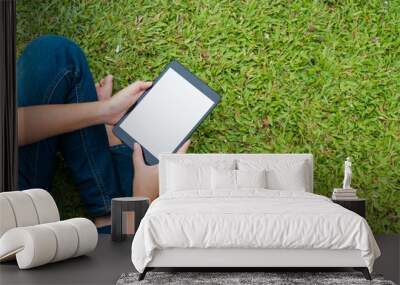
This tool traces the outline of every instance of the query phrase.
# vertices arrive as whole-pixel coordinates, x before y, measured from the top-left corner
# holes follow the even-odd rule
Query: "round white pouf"
[[[16,222],[12,207],[11,206],[10,202],[4,196],[0,195],[0,237],[6,232],[11,229],[17,227]]]
[[[34,205],[32,200],[29,195],[21,191],[12,191],[10,192],[2,192],[0,195],[8,200],[13,211],[17,227],[31,226],[39,223],[38,216]]]
[[[6,232],[0,239],[0,260],[8,260],[16,256],[17,262],[20,269],[26,269],[39,266],[51,262],[55,262],[85,254],[95,249],[97,244],[98,238],[97,230],[95,226],[90,220],[83,218],[75,218],[69,220],[26,227],[20,227],[14,228]]]
[[[98,239],[98,233],[96,228],[94,224],[90,220],[83,218],[72,218],[74,219],[65,220],[64,222],[71,224],[76,230],[78,234],[78,238],[79,240],[78,244],[78,248],[74,256],[74,257],[82,255],[87,253],[95,249],[97,245]]]
[[[37,216],[38,214],[39,224],[55,222],[60,220],[58,209],[54,200],[50,193],[42,189],[30,189],[22,192],[29,195],[32,200],[36,210]]]
[[[56,237],[57,245],[57,250],[55,255],[51,262],[55,262],[73,257],[78,249],[78,234],[74,228],[72,228],[71,224],[64,221],[60,221],[62,222],[58,222],[43,224],[43,227],[46,227],[52,230]]]
[[[0,238],[0,259],[9,259],[15,255],[18,265],[20,269],[26,269],[42,265],[51,262],[55,255],[57,248],[57,242],[54,233],[48,228],[43,227],[39,225],[27,227],[15,228],[8,231]]]
[[[13,259],[16,259],[20,269],[26,269],[39,266],[48,263],[55,262],[85,254],[95,249],[98,241],[98,235],[96,227],[90,220],[83,218],[75,218],[59,222],[59,213],[55,202],[51,195],[46,191],[41,189],[29,189],[31,190],[20,191],[4,192],[0,193],[0,262]]]

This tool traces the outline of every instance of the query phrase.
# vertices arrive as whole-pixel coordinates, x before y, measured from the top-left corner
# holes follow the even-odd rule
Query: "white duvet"
[[[152,258],[155,249],[176,248],[243,248],[338,249],[359,249],[367,267],[372,271],[374,260],[381,254],[366,220],[354,213],[332,202],[328,198],[318,195],[305,192],[261,190],[250,189],[231,192],[219,192],[217,197],[213,194],[204,192],[188,191],[166,194],[154,201],[143,219],[134,238],[132,246],[132,261],[136,269],[141,273]]]

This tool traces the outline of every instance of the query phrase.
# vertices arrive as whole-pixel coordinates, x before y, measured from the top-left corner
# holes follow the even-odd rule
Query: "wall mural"
[[[333,188],[343,186],[343,161],[350,155],[354,165],[351,182],[358,196],[367,198],[367,219],[375,233],[400,232],[400,54],[399,43],[400,23],[398,19],[400,5],[391,1],[348,1],[344,3],[333,1],[277,1],[200,1],[194,3],[190,1],[106,1],[88,0],[84,1],[17,1],[17,46],[19,54],[27,43],[39,35],[51,33],[70,37],[85,50],[96,81],[110,73],[114,75],[115,91],[138,79],[150,80],[158,75],[162,67],[175,58],[203,79],[222,96],[222,101],[211,115],[194,134],[189,152],[258,153],[313,153],[315,158],[315,193],[331,196]],[[55,195],[64,219],[82,213],[83,208],[75,206],[81,202],[60,158],[55,179]]]

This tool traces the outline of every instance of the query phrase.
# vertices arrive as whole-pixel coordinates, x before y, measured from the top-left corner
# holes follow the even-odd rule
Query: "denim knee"
[[[78,47],[76,43],[70,39],[66,37],[58,35],[48,34],[46,34],[38,37],[31,42],[31,44],[38,44],[46,46],[47,45],[53,45],[66,46],[70,45],[74,46],[74,45]]]
[[[88,63],[84,53],[80,47],[76,43],[69,39],[62,36],[52,35],[44,35],[32,41],[24,50],[18,60],[17,65],[17,84],[18,106],[28,106],[46,104],[57,104],[87,102],[97,101],[97,96],[95,87]],[[79,98],[75,95],[79,92]]]
[[[70,39],[62,36],[56,35],[44,35],[37,38],[31,42],[28,46],[26,50],[36,49],[40,50],[40,53],[44,55],[53,55],[58,59],[58,63],[63,65],[69,68],[74,73],[72,74],[77,80],[81,76],[82,66],[86,64],[86,58],[82,50],[79,45]]]
[[[49,35],[43,35],[33,40],[28,46],[29,47],[36,46],[40,47],[43,53],[49,52],[50,53],[55,50],[55,51],[70,54],[82,54],[83,52],[77,43],[70,39],[63,36],[55,35],[47,34]]]

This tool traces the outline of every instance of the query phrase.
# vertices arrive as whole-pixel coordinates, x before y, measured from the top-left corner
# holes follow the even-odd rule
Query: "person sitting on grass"
[[[89,213],[94,219],[99,232],[110,232],[110,215],[111,201],[112,197],[145,196],[153,200],[158,197],[158,165],[149,166],[144,163],[141,147],[135,143],[133,155],[131,149],[122,143],[112,132],[113,125],[118,122],[127,110],[136,102],[143,92],[151,86],[153,82],[136,81],[112,96],[113,84],[113,75],[108,75],[95,85],[84,53],[76,43],[62,36],[46,35],[33,40],[25,49],[19,58],[17,64],[18,141],[19,147],[19,171],[18,186],[20,190],[31,188],[42,188],[50,191],[56,155],[60,151],[71,172],[82,199]],[[191,141],[187,141],[178,152],[185,153]]]

